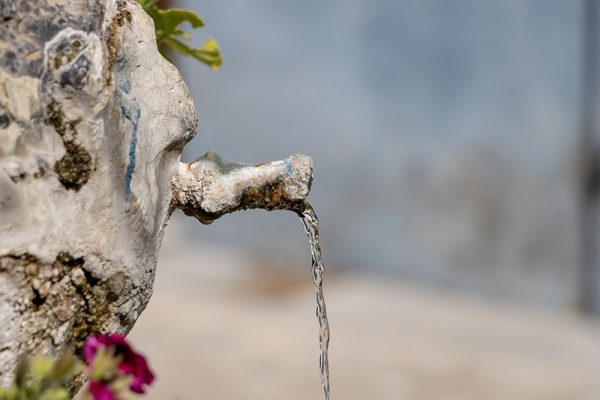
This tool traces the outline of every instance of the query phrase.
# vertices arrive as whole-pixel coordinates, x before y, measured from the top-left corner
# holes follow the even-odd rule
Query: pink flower
[[[83,352],[89,366],[92,364],[96,353],[101,347],[112,347],[115,356],[121,357],[121,361],[118,366],[119,370],[126,375],[132,376],[133,380],[130,386],[130,390],[137,393],[145,393],[144,385],[152,383],[155,378],[144,357],[140,354],[133,350],[122,334],[111,334],[109,335],[103,335],[87,338],[84,347]],[[92,381],[90,384],[90,391],[94,396],[95,400],[111,400],[116,399],[113,394],[107,382],[97,381]],[[93,383],[96,391],[98,395],[91,391]]]
[[[108,382],[100,381],[90,381],[89,385],[88,390],[92,395],[94,400],[118,400],[118,398],[110,386]]]

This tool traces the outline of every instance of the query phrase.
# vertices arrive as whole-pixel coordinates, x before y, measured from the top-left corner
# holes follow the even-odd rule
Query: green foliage
[[[70,384],[79,374],[83,379],[88,378],[87,390],[78,397],[83,400],[136,400],[139,394],[145,393],[145,386],[152,384],[155,378],[147,363],[145,357],[135,351],[121,334],[116,333],[88,337],[84,344],[83,352],[86,357],[87,369],[70,348],[55,360],[45,356],[37,356],[31,360],[23,357],[16,366],[13,386],[5,388],[0,388],[0,400],[71,400],[69,389]]]
[[[24,358],[20,361],[16,369],[14,384],[7,388],[0,388],[0,400],[71,400],[72,398],[67,388],[69,382],[74,375],[84,370],[83,363],[77,359],[72,351],[67,351],[55,360],[46,356],[37,356],[31,360]],[[122,361],[121,357],[114,354],[114,348],[101,348],[97,352],[88,374],[91,381],[100,381],[105,382],[115,396],[120,399],[135,399],[134,395],[128,391],[132,379],[119,371],[118,366]],[[93,396],[89,393],[83,393],[81,397],[85,400],[91,400]]]
[[[219,47],[216,41],[211,38],[207,39],[203,46],[198,48],[191,46],[184,41],[191,40],[191,35],[182,29],[181,24],[188,22],[194,30],[204,26],[203,20],[193,12],[188,10],[172,8],[170,9],[162,9],[157,6],[157,0],[136,0],[152,18],[155,24],[156,38],[159,49],[165,58],[168,58],[164,50],[166,48],[183,55],[192,57],[214,69],[218,69],[222,63],[222,59]]]
[[[97,350],[92,364],[88,374],[90,381],[94,381],[101,382],[108,387],[113,394],[115,398],[126,400],[137,398],[129,390],[132,378],[123,374],[118,368],[122,361],[122,357],[115,354],[115,349],[105,347]],[[83,400],[88,400],[93,397],[88,393],[83,396]]]
[[[54,360],[46,356],[37,356],[31,360],[25,358],[21,359],[16,369],[14,384],[7,388],[0,388],[0,400],[70,400],[71,397],[67,388],[67,384],[72,377],[83,370],[83,364],[75,358],[72,351],[65,351],[58,359]]]
[[[96,353],[94,359],[89,375],[90,379],[99,381],[104,380],[110,380],[117,370],[117,368],[121,361],[121,358],[114,355],[113,349],[105,348],[100,348]]]

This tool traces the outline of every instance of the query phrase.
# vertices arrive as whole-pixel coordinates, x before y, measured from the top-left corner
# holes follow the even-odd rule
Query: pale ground
[[[600,322],[515,306],[486,304],[480,301],[357,275],[333,276],[329,275],[325,293],[332,330],[330,356],[332,400],[600,400]],[[147,355],[158,377],[147,398],[156,400],[185,399],[305,400],[322,398],[318,370],[317,326],[309,268],[283,268],[263,263],[235,248],[209,244],[197,245],[182,241],[176,229],[169,227],[162,251],[153,298],[130,335],[132,342]]]

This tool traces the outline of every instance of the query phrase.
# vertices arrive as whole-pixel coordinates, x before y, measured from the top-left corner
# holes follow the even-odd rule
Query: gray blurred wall
[[[552,0],[360,0],[300,1],[266,0],[186,1],[178,4],[198,11],[208,25],[193,36],[198,45],[209,35],[218,39],[225,57],[222,69],[216,73],[190,60],[180,60],[180,67],[195,99],[200,119],[199,134],[185,150],[188,161],[211,149],[237,161],[250,162],[279,159],[299,150],[314,157],[316,173],[311,199],[321,219],[324,254],[331,267],[369,270],[512,301],[524,301],[555,307],[572,307],[576,293],[576,200],[572,169],[580,106],[582,1]],[[199,240],[220,240],[269,251],[296,265],[308,262],[308,248],[299,222],[292,214],[249,212],[228,216],[208,227],[190,221],[187,226]]]

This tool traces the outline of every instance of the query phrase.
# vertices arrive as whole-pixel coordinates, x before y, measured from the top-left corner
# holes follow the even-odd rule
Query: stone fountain
[[[175,207],[207,224],[226,213],[246,208],[297,209],[309,192],[312,176],[312,160],[300,153],[284,160],[254,165],[238,164],[211,153],[189,164],[180,163],[182,148],[196,133],[197,117],[190,94],[177,69],[157,52],[153,22],[134,1],[110,0],[0,0],[0,385],[10,382],[19,355],[36,353],[57,354],[70,344],[79,350],[85,337],[102,332],[128,332],[150,299],[160,245],[167,222]]]

